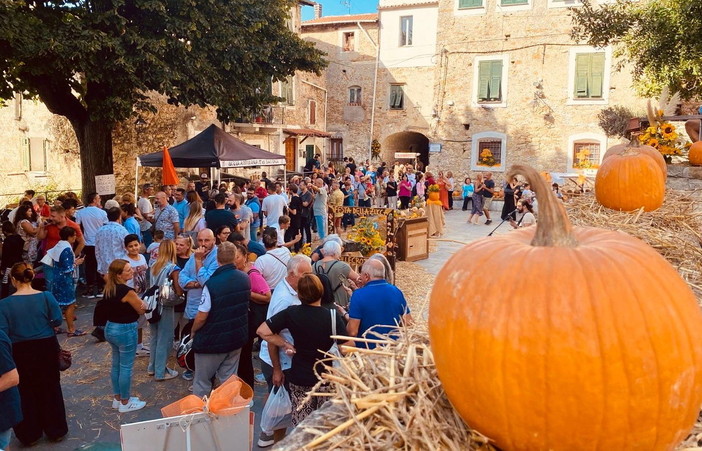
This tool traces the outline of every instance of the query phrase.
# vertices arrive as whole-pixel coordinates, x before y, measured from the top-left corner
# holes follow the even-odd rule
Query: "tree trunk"
[[[84,120],[72,120],[71,123],[75,132],[79,145],[81,165],[82,183],[82,191],[83,195],[95,191],[95,176],[109,174],[113,173],[112,137],[113,125],[100,121],[93,121],[86,119]]]

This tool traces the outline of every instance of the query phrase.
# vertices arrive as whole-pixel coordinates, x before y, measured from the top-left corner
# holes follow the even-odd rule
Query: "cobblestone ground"
[[[189,394],[188,388],[191,383],[179,377],[165,382],[155,382],[146,372],[149,357],[137,357],[134,368],[133,394],[148,402],[143,410],[120,415],[111,408],[111,391],[109,379],[110,359],[110,349],[107,343],[99,343],[91,336],[68,338],[64,335],[59,335],[60,344],[73,352],[73,366],[62,374],[62,384],[69,424],[69,434],[63,442],[53,444],[43,439],[32,449],[41,450],[66,451],[79,449],[108,451],[120,449],[120,424],[161,418],[160,408]],[[442,240],[437,241],[437,250],[431,254],[429,259],[418,262],[431,274],[436,274],[443,264],[462,245],[454,241],[469,242],[485,236],[499,224],[499,213],[493,214],[493,225],[484,225],[484,218],[479,225],[466,224],[468,213],[455,209],[446,214],[446,230]],[[92,312],[96,300],[81,297],[78,301],[78,328],[91,331]],[[253,409],[257,418],[255,430],[258,434],[258,420],[266,394],[265,384],[256,383]],[[512,228],[504,223],[495,233],[505,233]],[[23,449],[15,439],[12,444],[13,449]],[[168,367],[178,367],[172,356]],[[258,368],[258,359],[253,365]]]

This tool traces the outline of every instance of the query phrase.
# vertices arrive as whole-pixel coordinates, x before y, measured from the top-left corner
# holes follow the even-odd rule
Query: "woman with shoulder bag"
[[[174,307],[177,301],[165,302],[163,296],[182,297],[183,291],[178,283],[172,283],[178,280],[180,269],[177,265],[177,252],[175,243],[171,240],[163,240],[160,245],[158,258],[150,270],[151,274],[152,286],[158,286],[160,291],[159,296],[162,309],[159,322],[150,323],[150,334],[151,338],[150,347],[151,352],[148,368],[148,374],[154,376],[156,381],[163,381],[175,378],[179,374],[175,369],[166,368],[169,352],[172,347],[173,333],[175,325],[175,318]],[[169,293],[165,293],[163,286],[171,280]]]
[[[113,393],[112,407],[122,413],[142,409],[146,403],[137,397],[130,397],[132,374],[137,345],[137,323],[139,316],[145,313],[146,306],[133,289],[127,285],[134,275],[134,270],[128,261],[123,259],[116,259],[109,266],[103,298],[100,302],[103,306],[102,311],[107,322],[105,328],[105,337],[112,350],[111,380]]]
[[[60,378],[59,359],[60,348],[54,329],[62,324],[61,310],[52,293],[34,290],[31,286],[35,274],[30,264],[22,262],[14,265],[11,270],[11,282],[17,291],[12,295],[0,302],[0,329],[8,335],[12,342],[12,353],[20,379],[19,388],[23,420],[13,428],[16,436],[24,446],[34,445],[45,433],[51,441],[61,441],[68,431]]]
[[[238,270],[245,272],[249,276],[251,287],[251,294],[248,313],[249,336],[247,342],[241,350],[240,359],[238,370],[238,376],[248,384],[253,387],[254,381],[254,372],[252,358],[254,340],[256,337],[256,330],[260,324],[266,320],[268,305],[271,298],[271,290],[260,271],[252,265],[248,258],[248,251],[246,247],[239,243],[235,243],[236,251],[235,264]]]

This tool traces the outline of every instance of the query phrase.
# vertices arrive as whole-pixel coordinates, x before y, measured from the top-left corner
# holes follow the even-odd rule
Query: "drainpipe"
[[[328,103],[328,93],[327,89],[313,83],[309,82],[305,80],[301,80],[301,82],[311,86],[324,92],[324,129],[323,131],[327,132],[327,125]],[[326,156],[327,142],[325,138],[323,149],[324,156]]]
[[[366,34],[368,38],[375,47],[376,49],[376,61],[374,73],[373,89],[372,98],[372,105],[370,123],[368,159],[370,162],[372,159],[372,144],[374,132],[374,120],[376,108],[376,101],[377,85],[379,65],[379,60],[380,46],[373,41],[367,31],[363,28],[359,21],[358,25]],[[378,37],[380,39],[380,31]]]
[[[370,133],[368,137],[368,161],[371,161],[373,157],[373,152],[372,148],[373,144],[373,136],[375,121],[375,97],[378,90],[378,67],[380,64],[380,24],[378,24],[378,44],[374,43],[375,47],[375,72],[373,75],[373,100],[371,106],[371,120]]]

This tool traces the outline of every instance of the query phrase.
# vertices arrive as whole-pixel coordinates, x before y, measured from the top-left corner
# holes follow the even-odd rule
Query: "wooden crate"
[[[426,217],[421,218],[407,219],[400,226],[397,233],[397,259],[400,261],[415,261],[427,259],[429,255],[428,237],[429,235],[429,223]]]

